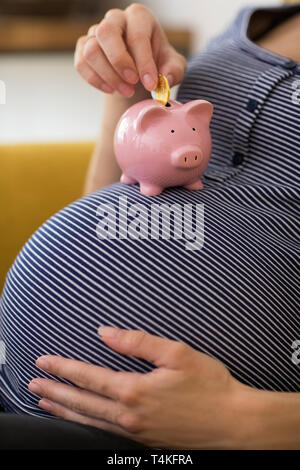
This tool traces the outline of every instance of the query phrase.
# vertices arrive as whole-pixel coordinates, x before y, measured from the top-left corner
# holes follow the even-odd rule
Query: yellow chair
[[[0,146],[0,207],[1,211],[0,220],[0,293],[2,289],[6,274],[22,246],[36,229],[49,217],[65,206],[81,196],[90,157],[94,146],[92,142],[84,143],[27,144]]]

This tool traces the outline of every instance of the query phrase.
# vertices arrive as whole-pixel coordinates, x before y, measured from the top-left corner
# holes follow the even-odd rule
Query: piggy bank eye
[[[175,132],[173,128],[171,131],[173,134]]]
[[[194,131],[197,129],[193,128],[191,129]]]

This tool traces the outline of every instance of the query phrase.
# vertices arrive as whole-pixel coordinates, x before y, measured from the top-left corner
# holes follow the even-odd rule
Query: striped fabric
[[[177,98],[182,103],[199,98],[210,100],[215,109],[211,125],[213,148],[211,162],[203,178],[204,190],[192,192],[182,188],[168,189],[155,198],[141,196],[137,185],[113,184],[73,203],[52,217],[36,232],[24,247],[9,272],[2,297],[1,336],[6,348],[6,361],[0,373],[0,400],[7,411],[48,416],[46,412],[38,409],[38,398],[26,389],[31,378],[48,375],[35,367],[35,359],[42,354],[57,354],[118,370],[147,372],[154,366],[143,360],[123,356],[106,347],[97,335],[97,327],[102,324],[141,330],[164,337],[183,341],[194,348],[222,361],[236,379],[255,388],[278,391],[300,391],[300,366],[292,361],[292,343],[300,337],[297,256],[299,252],[299,181],[298,177],[300,125],[299,113],[300,107],[295,91],[300,75],[300,64],[266,51],[249,40],[245,34],[253,9],[246,9],[240,12],[231,28],[211,43],[206,51],[191,58]],[[187,205],[204,208],[204,246],[188,251],[185,239],[124,238],[100,240],[96,232],[100,217],[97,208],[104,203],[116,208],[128,208],[139,201],[145,209],[140,218],[146,223],[153,203]],[[187,236],[196,228],[193,221]],[[281,12],[292,11],[293,7],[285,8]]]

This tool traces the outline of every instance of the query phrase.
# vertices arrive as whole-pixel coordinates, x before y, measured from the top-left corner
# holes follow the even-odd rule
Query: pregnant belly
[[[179,340],[222,361],[237,379],[249,385],[270,390],[299,390],[299,370],[292,360],[292,344],[299,335],[299,319],[296,314],[297,304],[295,253],[296,246],[287,229],[290,219],[256,207],[233,203],[227,188],[209,186],[203,191],[192,192],[174,188],[153,199],[141,196],[137,187],[116,184],[73,203],[47,221],[30,239],[17,258],[8,276],[2,299],[1,340],[5,343],[7,359],[0,372],[0,399],[9,411],[45,414],[38,409],[36,397],[27,390],[27,384],[34,377],[44,375],[34,365],[36,358],[43,354],[57,354],[118,370],[147,372],[153,368],[152,364],[136,358],[122,356],[105,346],[97,334],[98,325],[110,325],[131,329],[139,329],[168,338]],[[157,204],[165,204],[163,219],[157,219]],[[169,227],[167,209],[172,208]]]

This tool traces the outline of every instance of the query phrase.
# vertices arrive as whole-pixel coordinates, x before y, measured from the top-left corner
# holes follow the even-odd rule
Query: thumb
[[[140,331],[132,330],[124,330],[111,327],[101,326],[98,331],[104,342],[113,349],[120,353],[144,359],[153,363],[158,367],[165,367],[173,369],[179,369],[181,365],[189,360],[190,354],[193,354],[193,349],[184,343],[177,341],[166,339]]]
[[[168,48],[167,52],[163,54],[160,59],[160,63],[158,69],[161,74],[166,76],[169,82],[170,88],[176,85],[182,81],[184,76],[185,70],[187,66],[187,62],[184,56],[176,51],[176,50],[172,48]]]

